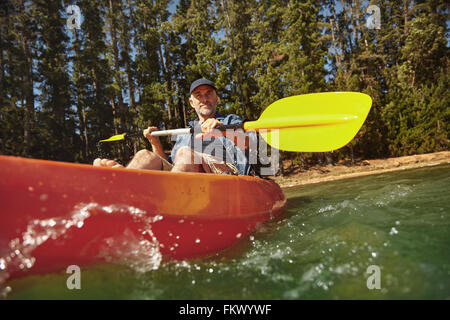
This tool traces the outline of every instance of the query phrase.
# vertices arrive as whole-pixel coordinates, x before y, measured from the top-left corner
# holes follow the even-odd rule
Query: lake
[[[281,217],[263,224],[258,230],[235,246],[214,256],[195,260],[162,262],[156,270],[137,268],[135,263],[109,265],[105,264],[81,268],[81,290],[68,290],[66,286],[67,273],[28,276],[12,280],[5,284],[11,288],[6,299],[450,299],[450,164],[435,166],[284,189],[289,205]]]

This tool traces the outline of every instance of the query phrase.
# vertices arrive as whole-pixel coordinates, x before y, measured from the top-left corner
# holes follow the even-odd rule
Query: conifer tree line
[[[97,155],[97,142],[114,134],[140,131],[151,125],[164,129],[184,127],[196,116],[188,102],[189,84],[200,76],[212,79],[217,85],[221,100],[219,110],[224,113],[235,113],[249,120],[257,120],[264,109],[276,100],[292,95],[330,91],[357,91],[369,94],[373,100],[372,109],[362,129],[349,145],[327,156],[336,160],[347,158],[370,158],[407,155],[447,150],[449,146],[449,57],[448,2],[441,0],[415,1],[411,0],[379,1],[335,0],[302,1],[292,0],[86,0],[71,1],[50,0],[3,0],[0,5],[0,154],[73,162],[90,163]],[[80,29],[68,29],[66,7],[77,4],[81,11],[82,21]],[[380,28],[370,27],[366,21],[374,17],[366,8],[375,4],[380,10]],[[283,153],[283,157],[314,161],[319,161],[311,154]],[[136,141],[128,146],[133,152],[145,146],[145,141]],[[116,145],[121,156],[128,155],[123,145]],[[169,150],[172,142],[168,139],[164,143]]]

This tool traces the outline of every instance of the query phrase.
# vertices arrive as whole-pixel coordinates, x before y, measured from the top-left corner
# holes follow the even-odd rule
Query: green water
[[[9,299],[450,299],[450,164],[440,166],[417,169],[293,188],[284,190],[288,200],[288,208],[280,219],[266,223],[263,227],[234,247],[214,257],[187,261],[162,263],[157,270],[138,272],[125,265],[101,265],[81,269],[81,290],[68,290],[65,283],[69,275],[65,273],[26,277],[10,281]],[[374,273],[365,273],[371,264],[379,267],[380,289],[368,289],[367,280]]]

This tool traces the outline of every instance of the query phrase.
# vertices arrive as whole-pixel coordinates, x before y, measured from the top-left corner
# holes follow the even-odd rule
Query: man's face
[[[215,91],[211,86],[207,85],[201,85],[194,90],[191,95],[189,99],[190,104],[195,110],[197,114],[202,121],[214,116],[216,112],[216,106],[218,102],[218,97]]]

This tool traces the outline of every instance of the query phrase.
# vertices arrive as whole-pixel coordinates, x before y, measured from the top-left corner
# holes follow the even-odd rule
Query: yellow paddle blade
[[[102,142],[108,142],[124,140],[125,138],[126,133],[122,133],[124,134],[115,135],[107,139],[101,140],[99,141]]]
[[[324,152],[339,149],[351,141],[364,123],[372,104],[372,99],[366,94],[355,92],[328,92],[299,95],[280,99],[266,108],[258,120],[244,123],[244,130],[257,130],[268,144],[280,150],[302,152]]]

